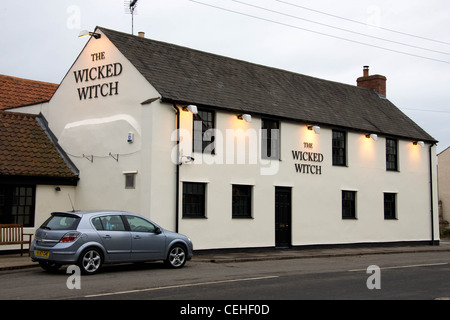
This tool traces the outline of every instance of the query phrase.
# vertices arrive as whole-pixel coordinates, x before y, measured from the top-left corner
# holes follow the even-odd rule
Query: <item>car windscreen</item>
[[[66,214],[60,213],[53,213],[51,217],[44,222],[41,227],[42,229],[53,230],[76,230],[81,219],[81,218],[75,215]]]

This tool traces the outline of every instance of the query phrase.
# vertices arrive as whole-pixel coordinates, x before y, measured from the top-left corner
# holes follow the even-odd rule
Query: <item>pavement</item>
[[[290,249],[281,249],[237,250],[235,251],[231,250],[201,251],[195,252],[192,262],[207,263],[227,263],[274,260],[301,259],[352,256],[384,254],[409,253],[430,252],[448,252],[450,255],[450,240],[441,240],[439,245],[435,246],[427,245],[410,245],[388,246],[348,246],[329,248],[307,247],[298,247]],[[26,252],[23,256],[19,254],[12,254],[0,255],[0,271],[13,270],[36,267],[38,266],[38,262],[33,262]]]

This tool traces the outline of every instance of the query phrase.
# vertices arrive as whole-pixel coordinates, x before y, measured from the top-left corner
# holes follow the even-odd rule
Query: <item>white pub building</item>
[[[195,249],[282,247],[318,245],[410,243],[439,244],[435,140],[386,99],[386,77],[370,74],[367,67],[355,86],[328,81],[156,41],[103,28],[97,27],[49,102],[38,106],[20,108],[20,112],[41,113],[60,145],[79,171],[79,182],[71,196],[75,209],[103,209],[126,210],[144,215],[166,228],[188,235],[193,240]],[[50,212],[38,212],[35,218],[35,229],[47,218]],[[53,210],[72,210],[68,198],[66,204]],[[60,205],[67,195],[59,191]]]

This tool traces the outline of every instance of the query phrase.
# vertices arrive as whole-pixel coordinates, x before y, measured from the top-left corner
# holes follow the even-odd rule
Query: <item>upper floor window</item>
[[[347,164],[346,161],[346,156],[347,152],[346,147],[346,132],[342,131],[333,130],[332,133],[332,161],[333,165],[340,166],[344,166]]]
[[[199,109],[197,114],[194,114],[193,121],[193,151],[200,153],[207,153],[214,154],[215,145],[214,140],[215,118],[215,114],[213,111],[201,110]]]
[[[273,159],[278,160],[279,158],[280,139],[279,130],[280,128],[279,121],[266,119],[262,119],[261,144],[261,158],[266,159]]]
[[[398,143],[396,139],[386,138],[386,169],[392,171],[397,171],[398,169]]]

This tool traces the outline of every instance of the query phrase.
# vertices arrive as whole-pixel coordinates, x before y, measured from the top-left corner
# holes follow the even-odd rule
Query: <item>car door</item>
[[[92,222],[99,235],[103,245],[107,252],[110,261],[129,261],[131,250],[131,234],[126,228],[124,223],[120,215],[111,214],[93,218]]]
[[[135,261],[144,261],[165,259],[165,247],[166,237],[156,226],[149,221],[143,218],[131,215],[125,215],[126,218],[130,227],[131,239],[131,259]]]

